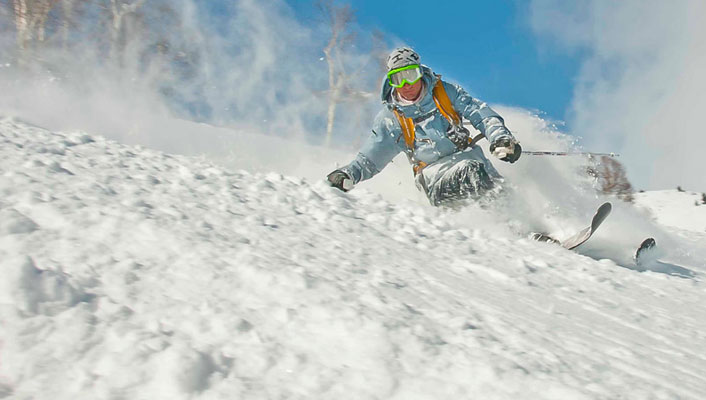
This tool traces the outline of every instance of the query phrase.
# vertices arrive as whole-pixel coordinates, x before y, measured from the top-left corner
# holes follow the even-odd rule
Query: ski
[[[594,234],[599,227],[612,211],[612,205],[610,202],[606,202],[599,207],[593,217],[590,225],[565,240],[558,240],[548,235],[540,233],[536,233],[532,235],[532,239],[544,242],[556,243],[567,249],[572,250],[584,243]]]
[[[590,225],[572,236],[560,242],[562,246],[570,250],[574,249],[587,241],[595,232],[612,211],[612,205],[610,202],[606,202],[599,207],[593,217]]]
[[[655,248],[656,244],[655,239],[650,237],[644,240],[640,245],[636,251],[634,257],[634,259],[637,265],[640,265],[642,261],[644,261],[647,254],[651,252],[651,250]]]
[[[683,266],[663,261],[658,259],[659,253],[657,250],[655,239],[650,237],[644,240],[637,249],[634,256],[635,266],[635,270],[642,272],[648,271],[666,274],[682,278],[693,278],[697,276],[696,272]]]

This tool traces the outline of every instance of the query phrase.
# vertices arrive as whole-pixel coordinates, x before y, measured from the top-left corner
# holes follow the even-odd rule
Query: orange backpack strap
[[[445,118],[454,126],[462,126],[462,119],[454,108],[439,76],[437,74],[438,79],[432,91],[433,98],[438,109]],[[395,107],[392,110],[400,124],[405,143],[410,152],[410,161],[412,162],[415,176],[428,164],[420,161],[414,162],[412,157],[415,147],[415,125],[412,118],[407,118],[399,111]],[[480,136],[473,140],[469,139],[471,146],[475,145]]]
[[[415,133],[415,126],[412,118],[407,118],[401,113],[397,109],[393,109],[393,111],[398,120],[400,124],[404,139],[406,145],[409,150],[414,151]]]
[[[462,118],[456,111],[453,106],[441,80],[439,75],[437,75],[438,79],[433,90],[433,97],[438,109],[451,124],[462,128]],[[469,147],[475,146],[480,140],[486,137],[481,133],[473,138],[469,137]]]
[[[441,79],[438,79],[437,82],[432,91],[433,98],[437,107],[444,117],[451,123],[455,125],[460,125],[462,122],[461,118],[455,110],[442,83]],[[415,134],[415,126],[412,118],[406,118],[398,109],[394,108],[392,109],[400,124],[404,139],[407,146],[412,152],[414,150]]]
[[[453,106],[441,80],[442,79],[438,79],[433,89],[433,97],[438,109],[447,120],[454,125],[460,125],[462,122],[461,118],[453,107]]]
[[[392,109],[400,124],[405,143],[409,151],[408,156],[409,159],[412,164],[413,171],[415,175],[418,175],[427,164],[421,161],[414,161],[413,156],[415,140],[415,125],[412,118],[407,118],[396,109]]]

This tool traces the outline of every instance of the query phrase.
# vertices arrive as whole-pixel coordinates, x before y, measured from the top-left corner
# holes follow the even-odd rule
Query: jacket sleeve
[[[367,139],[356,157],[351,163],[340,169],[348,174],[353,180],[355,184],[371,178],[378,173],[401,151],[401,147],[397,143],[396,138],[401,135],[401,129],[398,123],[394,121],[387,110],[383,110],[377,116],[373,125],[373,131]]]
[[[462,88],[459,85],[443,82],[444,87],[455,110],[464,118],[470,121],[473,126],[477,129],[492,143],[502,137],[508,138],[512,138],[513,136],[504,124],[504,119],[485,103],[473,98]]]

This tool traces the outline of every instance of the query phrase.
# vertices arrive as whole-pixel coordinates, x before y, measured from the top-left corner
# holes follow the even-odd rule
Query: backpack
[[[432,95],[437,108],[455,129],[467,130],[463,127],[461,116],[456,112],[444,87],[439,75],[437,75],[438,79],[432,91]],[[414,119],[405,117],[396,107],[392,109],[400,124],[403,136],[408,150],[407,154],[413,169],[415,175],[418,175],[427,164],[423,162],[414,159],[415,129]],[[472,147],[485,136],[481,134],[475,137],[471,138],[469,133],[469,141],[468,145],[464,147]]]

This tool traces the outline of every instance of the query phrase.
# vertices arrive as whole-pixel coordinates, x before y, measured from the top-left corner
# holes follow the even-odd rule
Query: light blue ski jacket
[[[393,89],[386,78],[383,82],[381,96],[382,101],[385,106],[374,119],[373,131],[364,144],[355,159],[348,165],[340,169],[348,174],[355,183],[371,178],[378,173],[399,153],[408,151],[399,122],[392,110],[396,106],[405,116],[415,119],[415,140],[414,159],[430,164],[459,151],[455,144],[446,135],[451,123],[439,112],[433,98],[432,89],[439,78],[427,66],[422,66],[426,94],[421,100],[411,105],[398,105],[393,98]],[[458,85],[442,81],[454,109],[466,120],[470,121],[473,126],[486,136],[491,143],[503,137],[512,138],[512,135],[505,126],[502,118],[486,104],[473,98],[462,88]],[[469,156],[478,160],[490,168],[489,174],[499,176],[479,147],[475,146],[470,152]]]

